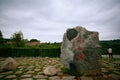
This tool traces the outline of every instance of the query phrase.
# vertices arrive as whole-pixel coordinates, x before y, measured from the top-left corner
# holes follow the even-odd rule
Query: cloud
[[[50,42],[54,42],[61,41],[64,33],[65,32],[67,28],[71,27],[80,26],[80,25],[88,29],[88,30],[97,31],[99,32],[100,36],[100,40],[113,39],[120,38],[120,27],[119,29],[120,21],[120,0],[75,0],[34,0],[36,1],[30,0],[0,0],[0,29],[2,30],[3,34],[3,36],[7,37],[7,38],[11,36],[14,32],[22,30],[21,31],[23,32],[24,36],[24,38],[30,38],[28,39],[34,38],[38,39],[43,42],[47,42],[49,40]]]

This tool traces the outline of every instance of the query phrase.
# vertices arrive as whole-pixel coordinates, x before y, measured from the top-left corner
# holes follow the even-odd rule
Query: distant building
[[[8,45],[12,45],[13,43],[11,39],[6,38],[4,39],[5,43],[7,43]]]
[[[40,44],[40,42],[27,42],[26,45],[29,46],[39,46]]]

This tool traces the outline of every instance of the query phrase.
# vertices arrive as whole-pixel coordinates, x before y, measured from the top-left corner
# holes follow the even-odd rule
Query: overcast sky
[[[42,42],[61,42],[64,34],[67,28],[72,28],[78,26],[82,26],[91,31],[95,31],[99,32],[99,39],[102,40],[120,39],[120,0],[0,0],[0,29],[2,32],[4,38],[10,38],[14,32],[22,31],[23,33],[24,38],[29,40],[34,38],[39,40]]]

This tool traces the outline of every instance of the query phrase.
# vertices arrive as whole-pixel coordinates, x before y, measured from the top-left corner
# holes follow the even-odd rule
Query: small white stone
[[[1,68],[1,70],[15,70],[17,67],[17,63],[13,58],[9,57],[2,63]]]
[[[58,71],[55,67],[51,66],[47,67],[46,67],[44,71],[43,71],[45,75],[55,75]]]

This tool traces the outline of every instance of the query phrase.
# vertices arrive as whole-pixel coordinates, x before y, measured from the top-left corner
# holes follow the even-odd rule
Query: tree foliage
[[[14,47],[21,47],[25,46],[23,35],[23,34],[20,30],[19,32],[15,32],[12,36],[11,38],[13,43]]]
[[[1,30],[0,31],[0,46],[3,46],[4,45],[4,41],[3,36]]]
[[[103,54],[107,54],[107,50],[108,48],[112,48],[113,50],[113,54],[120,54],[120,40],[119,39],[117,40],[110,40],[104,41],[100,41],[101,49],[101,53]]]
[[[39,40],[35,39],[31,39],[30,42],[39,42]]]
[[[61,43],[55,43],[57,42],[53,43],[41,43],[39,46],[39,48],[44,49],[52,49],[55,48],[53,49],[58,48],[60,49]]]

